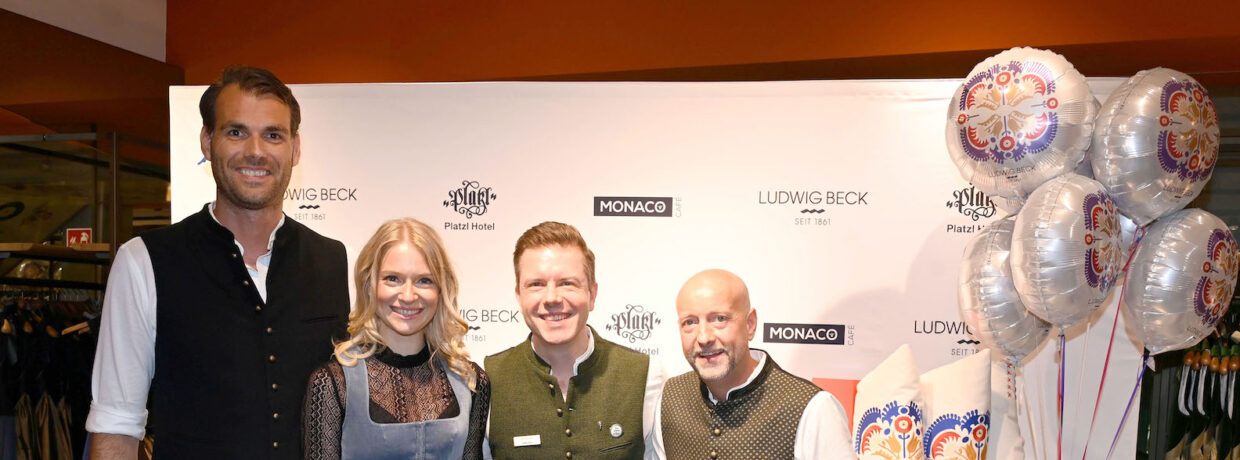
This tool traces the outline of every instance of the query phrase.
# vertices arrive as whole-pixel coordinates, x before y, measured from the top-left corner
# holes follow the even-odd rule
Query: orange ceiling
[[[1240,87],[1240,2],[1233,0],[1174,4],[1132,1],[1073,1],[956,3],[901,0],[872,2],[712,0],[621,0],[494,2],[427,0],[378,0],[365,2],[216,0],[205,2],[171,1],[167,5],[167,63],[158,62],[0,9],[0,58],[7,70],[0,74],[0,108],[53,130],[107,129],[167,143],[167,85],[210,83],[225,65],[242,63],[270,68],[289,83],[505,80],[722,80],[963,77],[976,61],[1011,46],[1047,47],[1063,54],[1087,76],[1124,76],[1159,65],[1183,70],[1208,84]],[[167,165],[166,154],[134,151],[144,161]]]
[[[291,83],[485,80],[675,68],[688,68],[992,50],[1016,46],[1056,47],[1240,36],[1240,1],[1208,1],[1177,5],[1161,2],[1105,1],[982,2],[879,1],[875,2],[758,2],[750,0],[625,0],[490,2],[428,0],[351,2],[259,2],[226,0],[209,2],[168,2],[168,63],[184,68],[187,84],[209,83],[226,64],[243,63],[269,67]],[[1236,71],[1240,60],[1201,63],[1210,71]]]

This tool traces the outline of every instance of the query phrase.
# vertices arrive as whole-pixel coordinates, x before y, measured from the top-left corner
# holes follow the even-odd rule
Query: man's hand
[[[117,434],[103,433],[91,433],[91,439],[90,458],[96,460],[136,460],[138,457],[138,450],[139,440],[130,436]]]

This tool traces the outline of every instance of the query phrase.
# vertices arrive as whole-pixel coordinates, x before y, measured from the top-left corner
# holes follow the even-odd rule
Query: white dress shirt
[[[156,326],[156,290],[152,264],[147,248],[140,237],[129,240],[119,248],[111,267],[103,305],[101,323],[92,376],[92,400],[85,430],[95,433],[121,434],[140,439],[144,437],[147,414],[146,406],[150,386],[154,373]],[[267,252],[259,257],[255,267],[247,266],[247,270],[261,297],[266,300],[266,281],[276,232],[284,223],[283,215],[269,237]],[[214,215],[214,203],[210,203],[209,214],[218,222]],[[243,256],[245,251],[240,242],[234,241]]]
[[[796,430],[794,445],[794,458],[798,460],[829,459],[856,459],[857,456],[852,447],[848,421],[842,405],[834,395],[825,391],[820,391],[811,398],[803,411]],[[655,427],[652,440],[647,443],[646,459],[662,459],[666,457],[661,431],[661,410],[662,400],[660,397],[654,415]],[[766,353],[751,349],[750,354],[758,363],[745,382],[727,391],[729,397],[732,392],[750,385],[759,374],[765,364],[767,357]],[[707,392],[712,403],[719,403],[710,392]]]

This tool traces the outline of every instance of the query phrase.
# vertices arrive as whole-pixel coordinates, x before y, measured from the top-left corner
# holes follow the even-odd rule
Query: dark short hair
[[[577,229],[570,225],[558,222],[547,221],[539,224],[525,231],[518,239],[513,255],[514,270],[518,279],[517,281],[519,286],[519,259],[525,251],[541,247],[558,245],[579,248],[584,257],[584,270],[591,290],[595,282],[595,255],[589,248],[584,239]]]
[[[254,95],[273,95],[289,107],[291,114],[291,135],[297,135],[301,118],[299,104],[289,88],[271,72],[265,69],[246,66],[230,66],[225,68],[221,75],[203,94],[200,100],[199,107],[204,126],[209,131],[214,130],[216,119],[215,105],[219,94],[225,87],[234,84],[238,85],[242,90]]]

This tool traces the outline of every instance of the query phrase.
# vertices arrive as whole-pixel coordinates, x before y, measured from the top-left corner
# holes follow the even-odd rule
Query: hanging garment
[[[35,444],[32,451],[38,453],[38,458],[42,460],[73,460],[72,446],[68,439],[68,427],[64,422],[62,411],[58,404],[52,402],[50,394],[44,393],[40,398],[34,410],[35,425],[31,427],[35,429]]]
[[[72,434],[70,430],[70,426],[72,419],[71,409],[64,395],[56,405],[59,410],[59,422],[57,425],[57,431],[56,442],[59,447],[65,454],[64,458],[73,459],[73,451]]]
[[[1169,449],[1167,451],[1164,455],[1164,460],[1179,460],[1184,458],[1183,453],[1185,441],[1186,437],[1181,437],[1180,441],[1176,445]]]
[[[469,428],[469,417],[472,397],[467,385],[454,373],[448,372],[449,381],[460,409],[457,417],[418,422],[386,424],[374,423],[369,414],[370,392],[365,359],[360,359],[355,366],[344,366],[346,393],[345,415],[341,443],[342,459],[369,459],[376,460],[461,458]]]
[[[16,438],[17,442],[17,460],[35,460],[35,442],[33,426],[33,413],[28,395],[24,394],[19,397],[15,407]]]
[[[0,460],[15,460],[17,455],[16,444],[16,431],[15,418],[12,416],[0,416]]]
[[[1188,460],[1215,460],[1214,451],[1205,451],[1205,446],[1210,444],[1211,435],[1209,429],[1202,429],[1189,445],[1189,450],[1187,456]]]

